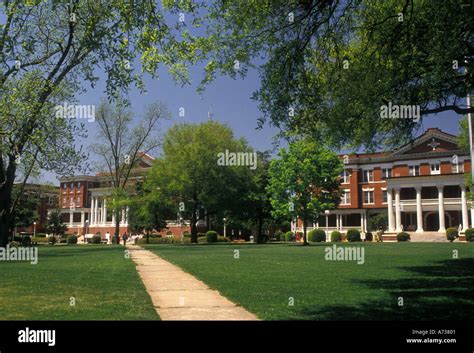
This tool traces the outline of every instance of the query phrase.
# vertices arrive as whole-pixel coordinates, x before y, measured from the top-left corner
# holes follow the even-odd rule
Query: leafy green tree
[[[0,30],[0,246],[7,245],[15,203],[12,199],[13,184],[20,174],[26,181],[32,169],[41,168],[61,174],[71,174],[77,165],[82,165],[87,156],[80,148],[76,149],[75,138],[84,136],[84,125],[54,114],[55,107],[66,102],[74,104],[74,93],[85,89],[84,83],[95,85],[98,79],[96,69],[99,65],[107,73],[106,91],[109,98],[116,97],[132,84],[144,89],[140,73],[145,72],[155,77],[160,64],[167,66],[174,77],[184,83],[189,81],[187,75],[187,64],[196,62],[200,56],[199,48],[204,42],[192,38],[177,16],[171,22],[165,19],[164,11],[195,13],[198,9],[189,1],[165,1],[161,8],[155,1],[124,1],[120,0],[104,1],[16,1],[6,0],[0,4],[0,16],[3,22]],[[134,67],[137,61],[141,61],[141,70]],[[190,20],[189,26],[194,25]]]
[[[465,94],[472,90],[474,78],[474,39],[472,21],[474,7],[470,1],[447,0],[442,2],[406,0],[371,1],[367,0],[339,1],[305,0],[253,0],[247,1],[224,1],[211,8],[208,19],[211,24],[209,32],[217,40],[213,50],[208,53],[209,59],[204,84],[215,78],[218,71],[232,76],[245,75],[249,67],[258,67],[262,81],[261,88],[253,95],[259,102],[263,115],[259,122],[262,126],[267,120],[281,129],[282,134],[290,138],[304,134],[337,147],[350,147],[355,149],[362,146],[372,149],[381,146],[399,145],[410,139],[426,115],[446,111],[462,114],[474,111],[474,107],[466,107]],[[381,119],[381,107],[390,104],[420,106],[420,119]],[[217,45],[223,45],[227,50],[217,50]]]
[[[52,236],[59,235],[63,235],[67,229],[67,227],[63,222],[60,210],[55,210],[50,213],[47,221],[46,230],[51,233],[54,235]]]
[[[155,193],[160,194],[159,199],[163,198],[173,205],[175,212],[180,212],[180,217],[191,220],[191,241],[197,243],[197,222],[221,213],[226,210],[232,213],[240,209],[242,195],[244,195],[251,181],[250,170],[248,166],[231,165],[219,165],[220,154],[227,150],[231,152],[253,152],[243,139],[236,139],[233,135],[232,130],[225,125],[210,120],[200,124],[194,124],[184,123],[175,125],[168,130],[163,141],[163,156],[156,160],[147,180],[147,188]]]
[[[303,139],[289,144],[288,152],[284,147],[280,152],[277,159],[271,160],[269,174],[270,179],[268,189],[271,195],[272,213],[275,217],[300,218],[303,224],[303,240],[305,245],[310,245],[307,241],[307,223],[316,218],[324,211],[336,208],[340,201],[339,176],[343,169],[343,165],[339,157],[333,152],[308,139]]]
[[[12,195],[15,200],[19,196],[18,205],[15,209],[13,227],[27,227],[33,225],[33,222],[38,220],[39,216],[37,211],[39,203],[39,199],[37,195],[29,195],[21,193],[20,186],[15,185]],[[21,196],[17,195],[21,194]]]

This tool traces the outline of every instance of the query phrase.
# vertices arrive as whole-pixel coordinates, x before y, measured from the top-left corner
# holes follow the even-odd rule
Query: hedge
[[[330,241],[333,242],[341,242],[342,240],[342,236],[340,232],[338,231],[332,231],[330,237]]]
[[[69,235],[67,238],[67,243],[68,245],[73,244],[77,244],[78,239],[76,235]]]
[[[474,228],[468,228],[467,230],[466,228],[465,235],[466,241],[470,242],[474,242]]]
[[[396,237],[397,237],[397,241],[399,242],[408,241],[410,240],[410,235],[408,233],[404,232],[399,232],[401,233],[398,233]]]
[[[357,229],[349,229],[347,232],[347,240],[350,242],[354,242],[361,241],[360,231]]]
[[[209,243],[213,243],[217,242],[218,238],[218,235],[216,231],[215,231],[209,230],[211,231],[206,232],[206,241]]]
[[[294,233],[291,231],[289,231],[285,233],[285,241],[289,242],[294,240]]]
[[[308,240],[312,242],[325,242],[326,240],[326,234],[324,230],[320,229],[312,229],[308,234]]]
[[[459,237],[458,230],[457,228],[451,227],[446,230],[446,236],[448,241],[452,242],[457,238]]]

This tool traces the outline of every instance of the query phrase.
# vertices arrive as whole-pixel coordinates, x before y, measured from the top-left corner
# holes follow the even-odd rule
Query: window
[[[392,174],[392,169],[390,168],[382,168],[382,179],[391,178]]]
[[[382,203],[387,203],[387,190],[382,190]]]
[[[432,175],[440,174],[440,164],[438,163],[434,163],[430,165],[431,172],[431,176]]]
[[[347,171],[343,171],[345,172],[341,173],[342,183],[345,184],[351,183],[350,182],[350,173]]]
[[[419,176],[420,174],[419,165],[412,165],[414,166],[409,166],[409,175],[412,176]]]
[[[373,180],[373,170],[363,170],[362,179],[362,181],[365,183],[374,181]]]
[[[341,201],[341,205],[350,205],[351,203],[350,194],[350,190],[343,190],[342,192]]]
[[[77,185],[77,186],[78,191],[81,187],[81,182],[78,182]]]
[[[374,202],[374,192],[372,191],[363,191],[364,203],[365,204],[373,204]]]

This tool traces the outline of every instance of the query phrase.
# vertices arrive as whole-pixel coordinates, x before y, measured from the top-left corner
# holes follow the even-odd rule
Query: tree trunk
[[[194,210],[192,215],[191,224],[191,243],[198,243],[197,231],[197,227],[196,222],[197,224],[196,210]]]
[[[0,247],[6,247],[12,234],[12,224],[13,216],[10,211],[12,199],[11,201],[13,187],[14,177],[14,171],[10,170],[11,169],[9,166],[9,174],[13,172],[13,178],[9,178],[8,174],[5,183],[0,188]]]
[[[303,225],[303,245],[305,246],[309,245],[309,242],[307,240],[307,230],[306,221],[306,217],[304,217],[306,216],[302,217]]]
[[[257,220],[257,242],[259,243],[263,243],[264,241],[263,237],[262,230],[263,225],[262,218],[260,215]]]

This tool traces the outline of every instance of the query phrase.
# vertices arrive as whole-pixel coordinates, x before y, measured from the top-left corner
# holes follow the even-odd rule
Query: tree
[[[102,164],[100,168],[107,171],[112,190],[110,198],[112,211],[117,215],[115,225],[115,239],[119,236],[120,219],[118,215],[125,206],[129,198],[130,188],[128,184],[129,180],[133,175],[133,170],[138,166],[141,157],[158,147],[159,143],[157,134],[160,120],[170,117],[166,107],[160,103],[150,104],[141,120],[133,122],[137,125],[131,129],[133,114],[123,101],[119,100],[114,107],[103,100],[98,109],[97,120],[99,126],[98,139],[106,142],[93,144],[90,149],[101,158]]]
[[[53,210],[49,215],[46,227],[47,231],[53,234],[53,236],[58,235],[60,235],[64,234],[67,229],[67,227],[63,222],[61,215],[60,210]]]
[[[39,217],[37,210],[38,209],[39,201],[38,195],[28,195],[21,193],[21,188],[19,185],[15,185],[14,189],[12,194],[14,199],[17,199],[18,194],[21,194],[22,196],[18,198],[18,205],[15,210],[14,216],[13,227],[28,227],[32,225],[34,221],[38,221]]]
[[[144,232],[146,236],[146,241],[148,244],[150,233],[155,230],[159,231],[167,227],[166,220],[172,218],[172,205],[168,204],[166,199],[162,198],[163,194],[154,192],[146,189],[146,185],[141,183],[137,185],[136,194],[130,197],[128,203],[130,208],[129,213],[129,224],[132,231]]]
[[[232,131],[225,125],[210,120],[197,125],[186,123],[175,125],[168,130],[164,138],[162,157],[156,160],[146,182],[148,190],[152,190],[170,203],[178,214],[178,218],[190,219],[191,225],[191,241],[197,244],[197,221],[206,219],[210,216],[220,214],[225,211],[234,212],[241,209],[241,199],[250,181],[249,166],[235,165],[219,165],[221,153],[225,154],[226,150],[232,153],[253,153],[244,140],[234,138]]]
[[[474,78],[474,38],[472,21],[474,6],[465,1],[450,0],[441,2],[406,0],[371,1],[367,0],[334,1],[314,0],[266,0],[221,2],[209,11],[210,33],[226,50],[208,52],[209,62],[203,84],[213,79],[218,71],[233,76],[246,74],[249,67],[258,66],[262,81],[261,88],[253,95],[259,102],[263,115],[259,122],[260,127],[267,121],[280,128],[283,135],[291,139],[303,135],[325,141],[335,147],[348,147],[356,149],[362,146],[372,149],[382,146],[399,145],[411,139],[425,115],[446,111],[464,114],[474,111],[474,106],[466,107],[465,94],[472,90]],[[420,106],[420,118],[396,119],[382,119],[381,108],[390,104]],[[254,58],[265,58],[256,64]]]
[[[54,114],[54,107],[67,101],[73,102],[75,92],[85,89],[83,81],[94,85],[98,79],[94,70],[100,65],[107,74],[106,93],[111,98],[116,97],[132,83],[143,90],[141,75],[133,66],[135,60],[140,58],[142,71],[155,76],[159,65],[164,63],[177,80],[187,82],[187,62],[195,63],[199,56],[199,41],[193,39],[183,28],[185,24],[168,23],[163,14],[164,10],[194,12],[198,9],[189,1],[175,2],[165,1],[162,9],[153,1],[128,2],[119,0],[104,1],[16,1],[6,0],[0,6],[0,15],[4,22],[0,28],[0,246],[5,246],[8,240],[16,202],[12,198],[13,185],[19,174],[26,180],[34,166],[62,174],[69,174],[88,157],[71,142],[84,133],[84,125]]]
[[[271,202],[273,209],[272,214],[276,217],[301,218],[303,225],[303,243],[308,246],[306,229],[308,222],[318,217],[324,211],[336,208],[340,202],[339,177],[343,170],[343,165],[339,157],[333,152],[310,140],[300,140],[290,143],[288,152],[284,147],[279,153],[279,158],[273,160],[270,164],[269,175],[270,179],[268,189],[271,195]]]

